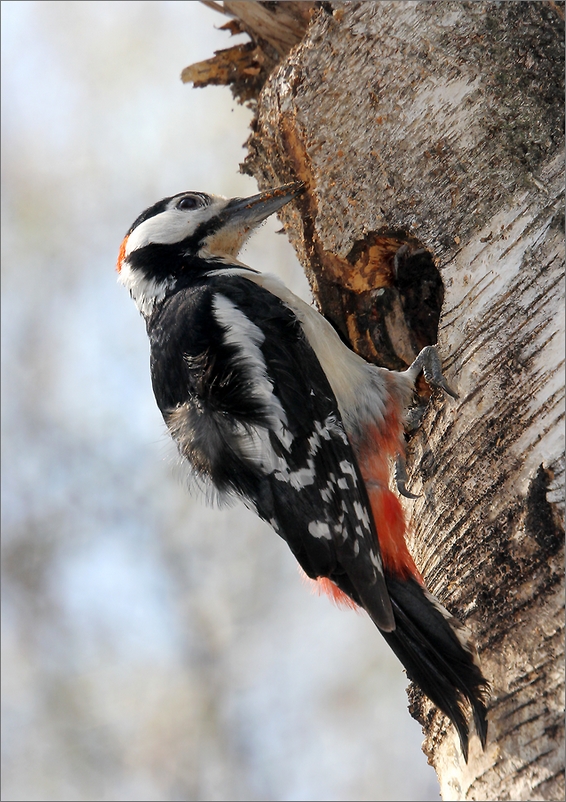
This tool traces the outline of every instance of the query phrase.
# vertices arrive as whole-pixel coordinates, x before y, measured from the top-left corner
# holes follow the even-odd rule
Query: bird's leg
[[[395,464],[394,476],[397,489],[400,495],[404,496],[406,498],[414,500],[420,497],[420,495],[415,495],[406,488],[406,484],[408,480],[406,469],[406,463],[404,455],[399,452],[396,457]]]
[[[422,371],[426,381],[433,388],[442,390],[455,399],[459,397],[457,393],[450,388],[443,374],[439,353],[435,346],[428,346],[423,348],[411,365],[405,372],[406,376],[414,383]],[[394,474],[397,489],[400,495],[410,499],[415,499],[419,497],[408,490],[406,486],[408,479],[404,454],[398,453],[396,457]],[[405,429],[412,432],[420,425],[425,409],[422,405],[410,409],[405,422]]]
[[[441,360],[436,346],[425,346],[420,352],[409,368],[403,373],[414,382],[422,371],[426,381],[433,389],[440,389],[455,399],[459,397],[457,393],[450,388],[443,374]]]

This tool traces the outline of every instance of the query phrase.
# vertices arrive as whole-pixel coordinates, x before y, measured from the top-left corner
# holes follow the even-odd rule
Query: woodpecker
[[[408,675],[454,723],[467,761],[470,710],[481,742],[486,746],[488,685],[479,666],[470,633],[426,588],[405,543],[405,522],[399,497],[389,488],[390,464],[396,460],[398,490],[411,497],[405,486],[403,414],[412,397],[415,381],[422,371],[428,383],[454,396],[443,377],[437,350],[428,345],[406,371],[397,373],[368,363],[344,344],[330,323],[271,274],[258,272],[236,259],[244,243],[256,226],[304,191],[301,183],[292,183],[246,198],[229,199],[200,192],[183,192],[156,202],[137,218],[121,243],[117,267],[120,282],[127,288],[145,321],[151,348],[150,364],[153,391],[167,428],[196,480],[221,495],[238,497],[286,541],[306,575],[337,602],[365,609],[402,663]]]

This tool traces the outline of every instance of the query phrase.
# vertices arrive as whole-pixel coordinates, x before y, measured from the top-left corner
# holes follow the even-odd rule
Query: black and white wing
[[[273,294],[240,276],[209,275],[201,284],[173,293],[150,319],[152,381],[157,402],[180,451],[200,477],[210,480],[218,491],[237,494],[287,542],[306,574],[312,578],[327,577],[356,602],[364,606],[379,628],[388,632],[395,627],[367,494],[341,420],[334,394],[295,314]]]

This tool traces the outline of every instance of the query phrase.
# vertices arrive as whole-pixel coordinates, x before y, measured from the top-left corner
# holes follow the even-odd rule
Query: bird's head
[[[126,235],[121,245],[117,265],[120,281],[128,288],[138,307],[144,315],[150,314],[157,302],[182,281],[186,283],[216,267],[237,263],[236,258],[245,241],[257,226],[300,193],[304,186],[297,181],[247,198],[228,198],[197,192],[185,192],[163,199],[147,209],[138,217]]]

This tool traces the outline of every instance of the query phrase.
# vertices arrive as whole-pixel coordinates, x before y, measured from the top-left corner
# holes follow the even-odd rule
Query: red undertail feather
[[[304,581],[310,585],[312,592],[320,596],[327,595],[335,605],[341,608],[346,609],[360,610],[359,606],[330,579],[327,577],[319,577],[316,579],[311,579],[299,565],[299,570]]]
[[[392,405],[381,427],[373,426],[368,429],[364,440],[359,449],[359,462],[361,471],[368,493],[385,570],[400,579],[412,577],[423,586],[424,582],[410,554],[405,541],[406,523],[402,505],[397,495],[389,489],[390,473],[390,458],[395,456],[404,449],[400,408]]]
[[[389,489],[390,473],[390,459],[403,449],[402,429],[400,408],[391,404],[389,413],[381,426],[373,426],[367,430],[364,440],[356,449],[358,456],[360,468],[367,490],[380,548],[385,572],[402,581],[412,578],[424,587],[423,579],[414,562],[405,542],[406,523],[402,505],[396,494]],[[326,593],[337,606],[358,609],[356,604],[327,577],[319,577],[314,583],[314,587],[321,595]]]
[[[423,579],[418,570],[407,547],[405,539],[406,526],[403,509],[399,500],[388,487],[369,487],[368,491],[385,571],[400,579],[415,578],[420,584],[424,585]]]
[[[395,630],[381,632],[405,667],[407,674],[423,691],[453,722],[458,733],[464,759],[468,759],[469,721],[470,706],[481,745],[485,747],[487,732],[487,705],[489,697],[489,685],[478,664],[467,631],[426,589],[405,542],[406,523],[401,502],[395,493],[389,489],[391,458],[402,452],[404,444],[399,410],[390,411],[383,424],[366,429],[363,440],[353,444],[368,495],[383,562],[387,587],[395,617]],[[329,578],[319,578],[315,585],[319,591],[327,593],[336,604],[355,607],[354,603]]]
[[[339,607],[359,610],[358,606],[348,595],[338,588],[336,584],[326,577],[320,577],[316,580],[314,580],[314,588],[318,593],[319,595],[326,594]]]

